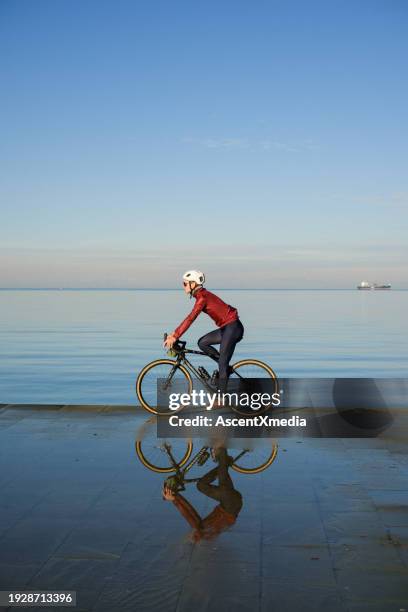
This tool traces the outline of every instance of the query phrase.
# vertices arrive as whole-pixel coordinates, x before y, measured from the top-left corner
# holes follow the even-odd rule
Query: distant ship
[[[391,289],[391,285],[389,284],[384,284],[370,283],[366,281],[362,281],[357,287],[357,289],[362,290],[380,290]]]

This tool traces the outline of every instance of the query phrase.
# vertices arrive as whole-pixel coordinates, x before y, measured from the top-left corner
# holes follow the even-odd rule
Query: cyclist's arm
[[[195,305],[193,309],[190,313],[178,327],[174,331],[172,335],[177,339],[181,337],[182,334],[184,334],[193,322],[203,310],[205,305],[205,299],[198,297]]]
[[[179,494],[176,494],[173,503],[177,508],[182,515],[193,528],[199,529],[202,524],[202,519],[194,508],[186,498]]]

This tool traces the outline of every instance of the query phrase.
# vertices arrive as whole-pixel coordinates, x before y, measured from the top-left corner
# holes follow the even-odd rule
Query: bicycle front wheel
[[[257,474],[267,469],[273,462],[276,458],[278,451],[278,443],[272,443],[272,446],[264,446],[245,451],[240,458],[239,455],[237,459],[232,465],[232,469],[240,473],[247,474]]]
[[[278,378],[273,369],[267,364],[259,360],[251,359],[244,359],[232,365],[232,372],[230,380],[235,382],[238,375],[242,386],[242,391],[246,392],[250,395],[256,393],[258,394],[263,393],[274,394],[279,392]],[[235,405],[232,401],[230,408],[239,414],[247,417],[265,413],[268,410],[273,406],[272,400],[266,405],[260,405],[258,408],[254,409],[249,406]],[[265,385],[262,390],[262,380],[254,386],[251,382],[251,379],[261,379],[265,380]]]
[[[162,390],[166,397],[172,392],[183,393],[191,393],[193,385],[192,377],[187,369],[175,360],[167,359],[161,359],[152,362],[146,365],[139,374],[136,381],[136,394],[143,408],[151,413],[158,415],[168,415],[179,411],[177,410],[172,410],[163,402],[158,401],[158,396]]]
[[[176,471],[168,453],[169,450],[178,467],[182,467],[188,460],[191,455],[193,447],[192,443],[183,439],[171,441],[171,443],[163,441],[153,437],[149,437],[142,440],[136,440],[135,445],[136,453],[142,464],[150,470],[159,473],[168,473]]]

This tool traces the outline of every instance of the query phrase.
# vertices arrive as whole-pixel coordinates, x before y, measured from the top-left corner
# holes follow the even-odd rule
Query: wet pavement
[[[165,475],[149,471],[136,456],[134,442],[147,418],[146,413],[127,407],[91,407],[67,406],[21,407],[0,405],[0,590],[76,590],[78,610],[107,611],[225,611],[347,610],[408,611],[408,458],[406,437],[396,430],[373,439],[281,439],[276,459],[269,468],[258,474],[231,473],[234,486],[242,495],[243,505],[233,526],[213,540],[190,541],[192,529],[172,502],[163,501],[161,491]],[[217,504],[190,485],[183,494],[202,517],[208,515]]]

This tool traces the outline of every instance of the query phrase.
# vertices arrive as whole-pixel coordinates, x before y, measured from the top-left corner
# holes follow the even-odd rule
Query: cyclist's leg
[[[220,486],[228,487],[233,489],[234,488],[232,480],[229,474],[228,467],[228,455],[225,447],[219,447],[216,452],[217,452],[218,470],[218,481]]]
[[[223,509],[232,514],[237,515],[242,507],[242,496],[234,487],[233,483],[228,471],[228,457],[226,448],[222,447],[217,450],[217,460],[219,464],[217,468],[215,468],[206,474],[198,481],[197,486],[198,490],[207,496],[219,502]],[[210,484],[218,477],[218,486]]]
[[[198,341],[198,345],[201,351],[202,351],[212,359],[218,363],[219,358],[220,354],[212,345],[221,343],[222,336],[220,328],[208,333],[201,337]]]
[[[242,339],[244,331],[242,323],[239,319],[225,326],[221,331],[222,337],[220,345],[219,370],[219,385],[221,393],[226,391],[226,390],[229,373],[229,364],[235,349],[236,344]]]
[[[216,458],[218,465],[200,478],[197,484],[198,490],[208,496],[220,501],[220,486],[222,485],[228,487],[233,488],[233,484],[228,472],[228,456],[225,447],[220,447],[216,449]],[[219,487],[211,483],[218,478]]]
[[[232,514],[237,516],[243,505],[241,493],[234,488],[233,482],[229,474],[228,454],[224,446],[218,449],[217,455],[219,463],[218,478],[220,493],[220,502],[223,509]]]
[[[221,492],[219,486],[211,484],[218,476],[218,466],[200,478],[197,484],[197,488],[200,492],[209,497],[218,501],[221,501]]]

